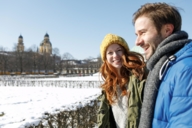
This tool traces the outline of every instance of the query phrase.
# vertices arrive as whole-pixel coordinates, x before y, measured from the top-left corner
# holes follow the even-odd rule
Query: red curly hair
[[[100,72],[104,81],[104,82],[101,86],[101,87],[104,91],[106,93],[107,99],[109,102],[109,104],[113,104],[115,102],[113,98],[113,97],[117,98],[117,94],[116,89],[117,91],[117,85],[119,85],[121,90],[122,90],[122,96],[127,95],[126,85],[129,81],[129,77],[130,75],[134,75],[140,80],[141,80],[145,77],[145,72],[144,70],[145,66],[144,57],[140,54],[135,52],[127,51],[126,51],[123,46],[122,48],[124,52],[124,53],[122,57],[122,61],[123,65],[120,70],[121,76],[119,76],[116,69],[110,64],[105,59],[104,61],[100,68]]]

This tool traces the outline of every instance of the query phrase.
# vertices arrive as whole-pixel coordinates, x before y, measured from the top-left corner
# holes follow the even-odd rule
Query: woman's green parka
[[[128,86],[128,90],[130,93],[128,101],[128,124],[126,128],[136,128],[138,127],[140,114],[142,102],[142,98],[145,81],[146,80],[139,81],[133,74],[131,77],[130,75],[130,80]],[[108,102],[106,96],[105,92],[103,91],[102,90],[102,94],[99,98],[100,102],[100,107],[98,112],[97,119],[98,128],[116,128],[116,126],[115,121],[113,116],[111,107]]]

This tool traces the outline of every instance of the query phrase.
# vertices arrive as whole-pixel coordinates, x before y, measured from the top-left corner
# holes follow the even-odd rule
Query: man
[[[135,27],[135,32],[137,36],[136,40],[136,44],[144,49],[147,62],[147,67],[150,71],[145,86],[143,104],[142,108],[140,121],[139,128],[187,128],[192,127],[192,40],[188,39],[188,35],[185,31],[181,31],[181,16],[177,8],[168,4],[164,3],[148,3],[140,7],[134,14],[133,17],[133,23]]]

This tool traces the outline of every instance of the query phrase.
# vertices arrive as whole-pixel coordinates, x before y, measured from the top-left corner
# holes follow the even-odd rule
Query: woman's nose
[[[113,53],[113,57],[115,57],[119,56],[118,51],[116,51]]]

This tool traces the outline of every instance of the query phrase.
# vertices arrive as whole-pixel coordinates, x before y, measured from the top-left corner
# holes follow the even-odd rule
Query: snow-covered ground
[[[74,88],[56,87],[48,86],[50,87],[42,86],[44,87],[37,86],[33,87],[27,86],[18,87],[20,86],[2,86],[1,84],[0,89],[0,115],[4,115],[0,117],[0,128],[25,128],[23,127],[28,126],[31,124],[39,124],[39,121],[45,116],[44,114],[45,112],[52,113],[57,113],[64,110],[71,110],[90,104],[90,101],[95,99],[100,95],[101,91],[101,89],[97,87],[98,88]],[[101,80],[97,74],[96,74],[92,76],[82,77],[64,77],[44,79],[38,79],[36,80],[45,81],[58,81],[56,80],[69,81],[71,80],[76,81],[97,81]]]

